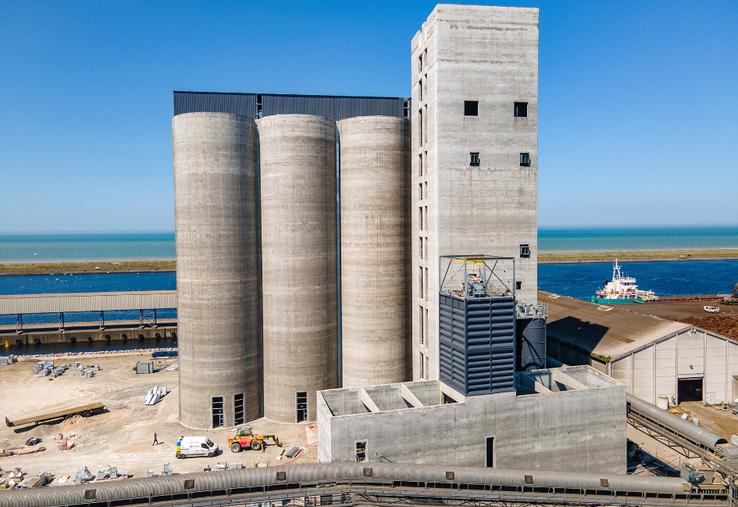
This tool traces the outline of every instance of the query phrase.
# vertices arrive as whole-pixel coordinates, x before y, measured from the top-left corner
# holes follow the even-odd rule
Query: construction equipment
[[[722,302],[725,304],[738,304],[738,282],[734,287],[731,294],[730,295],[723,298]]]
[[[270,434],[254,434],[252,428],[243,428],[238,430],[234,436],[227,439],[228,444],[232,452],[237,453],[245,449],[260,450],[264,448],[268,444],[267,440],[271,440],[274,445],[281,447],[282,445],[276,435]]]
[[[11,420],[5,416],[5,422],[8,427],[14,427],[32,425],[36,425],[53,421],[59,421],[75,415],[80,415],[87,417],[103,412],[105,408],[104,404],[97,402],[61,409],[39,414],[33,416]]]

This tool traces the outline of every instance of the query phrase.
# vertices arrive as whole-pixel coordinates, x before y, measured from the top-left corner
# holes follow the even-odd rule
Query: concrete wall
[[[367,458],[374,461],[378,453],[396,463],[433,464],[440,463],[463,466],[486,466],[486,437],[494,437],[494,466],[502,468],[580,471],[625,474],[626,464],[625,392],[622,385],[600,388],[518,396],[508,393],[469,397],[462,403],[431,406],[419,409],[403,409],[353,415],[331,416],[330,408],[319,392],[318,397],[320,419],[318,426],[319,458],[321,462],[354,462],[356,441],[367,441]]]
[[[413,180],[412,215],[413,344],[414,378],[438,378],[438,264],[440,255],[484,254],[516,257],[516,279],[521,285],[517,298],[527,303],[537,302],[537,215],[538,9],[451,5],[438,5],[412,41],[412,167]],[[513,111],[515,101],[528,102],[527,118],[514,118]],[[479,116],[464,116],[464,100],[478,101]],[[531,167],[520,167],[520,153],[530,153]],[[481,161],[478,167],[470,166],[470,152],[479,152]],[[520,244],[529,244],[531,258],[520,258]]]
[[[409,131],[407,119],[381,116],[365,116],[340,121],[341,260],[342,320],[342,371],[344,388],[406,381],[411,375],[410,357],[409,232]]]
[[[698,329],[686,327],[682,331],[666,337],[614,360],[610,364],[610,374],[625,385],[627,392],[655,405],[659,398],[677,399],[679,378],[703,378],[703,399],[709,403],[732,402],[738,395],[738,387],[734,378],[738,373],[738,343],[721,336]]]
[[[263,303],[264,389],[264,416],[275,421],[296,422],[296,392],[307,392],[309,420],[316,418],[315,390],[337,387],[337,271],[336,248],[336,129],[334,121],[311,115],[277,115],[258,120],[258,128],[260,145]]]
[[[212,427],[211,402],[213,396],[224,397],[224,426],[235,426],[234,395],[244,394],[245,421],[257,418],[260,412],[259,382],[260,378],[259,347],[260,316],[259,311],[259,265],[255,127],[253,119],[226,113],[190,113],[177,116],[172,120],[175,197],[178,311],[180,402],[180,422],[186,426],[196,428]]]

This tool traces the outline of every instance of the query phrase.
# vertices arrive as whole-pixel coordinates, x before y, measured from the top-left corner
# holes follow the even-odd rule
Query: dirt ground
[[[629,305],[628,310],[640,313],[647,314],[678,321],[708,330],[738,340],[738,305],[729,305],[723,304],[717,301],[688,301],[666,302],[656,302],[637,305]],[[720,314],[711,314],[704,311],[704,305],[720,306]]]
[[[19,418],[58,408],[99,401],[105,404],[109,412],[87,418],[77,416],[57,424],[42,425],[19,432],[0,423],[0,449],[22,449],[29,437],[40,437],[46,450],[35,454],[0,457],[0,468],[6,471],[18,467],[30,475],[47,471],[57,476],[73,476],[84,465],[94,474],[101,468],[110,465],[140,478],[150,470],[159,475],[164,464],[169,463],[174,471],[180,473],[202,471],[204,466],[220,463],[242,463],[247,467],[254,467],[257,463],[272,465],[300,462],[313,462],[317,460],[317,430],[314,424],[278,424],[262,418],[249,424],[257,433],[275,433],[283,443],[283,447],[270,446],[264,451],[247,451],[236,454],[227,449],[226,438],[234,431],[225,429],[202,431],[187,429],[178,423],[178,373],[174,371],[158,371],[152,374],[135,374],[133,369],[137,360],[150,358],[150,354],[85,358],[54,358],[56,365],[79,361],[86,365],[97,363],[103,368],[92,379],[79,376],[72,368],[59,378],[39,377],[34,372],[35,361],[25,361],[0,367],[0,417]],[[180,435],[206,435],[224,451],[218,457],[175,459],[175,442]],[[156,405],[146,407],[144,400],[147,390],[156,385],[163,385],[172,391]],[[296,444],[306,450],[295,459],[280,458],[280,454]],[[70,450],[58,450],[60,434],[76,445]],[[161,367],[177,362],[170,359],[156,362]],[[155,431],[161,444],[152,447],[152,441]]]
[[[684,402],[679,405],[680,408],[689,414],[690,418],[697,418],[701,426],[705,427],[730,441],[731,435],[738,435],[738,416],[732,415],[731,409],[723,410],[714,406],[709,406],[705,405],[701,402]]]

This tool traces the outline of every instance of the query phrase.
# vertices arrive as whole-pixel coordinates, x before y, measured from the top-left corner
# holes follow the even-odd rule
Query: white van
[[[176,457],[179,458],[204,456],[211,457],[216,456],[219,450],[217,445],[205,436],[182,436],[176,443]]]

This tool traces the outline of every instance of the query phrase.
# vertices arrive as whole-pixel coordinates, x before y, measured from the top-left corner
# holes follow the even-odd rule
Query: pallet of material
[[[11,420],[6,416],[5,420],[7,427],[14,427],[25,426],[35,424],[39,424],[56,420],[61,420],[74,415],[82,415],[86,417],[100,413],[105,409],[104,404],[97,402],[47,412],[28,417]]]

